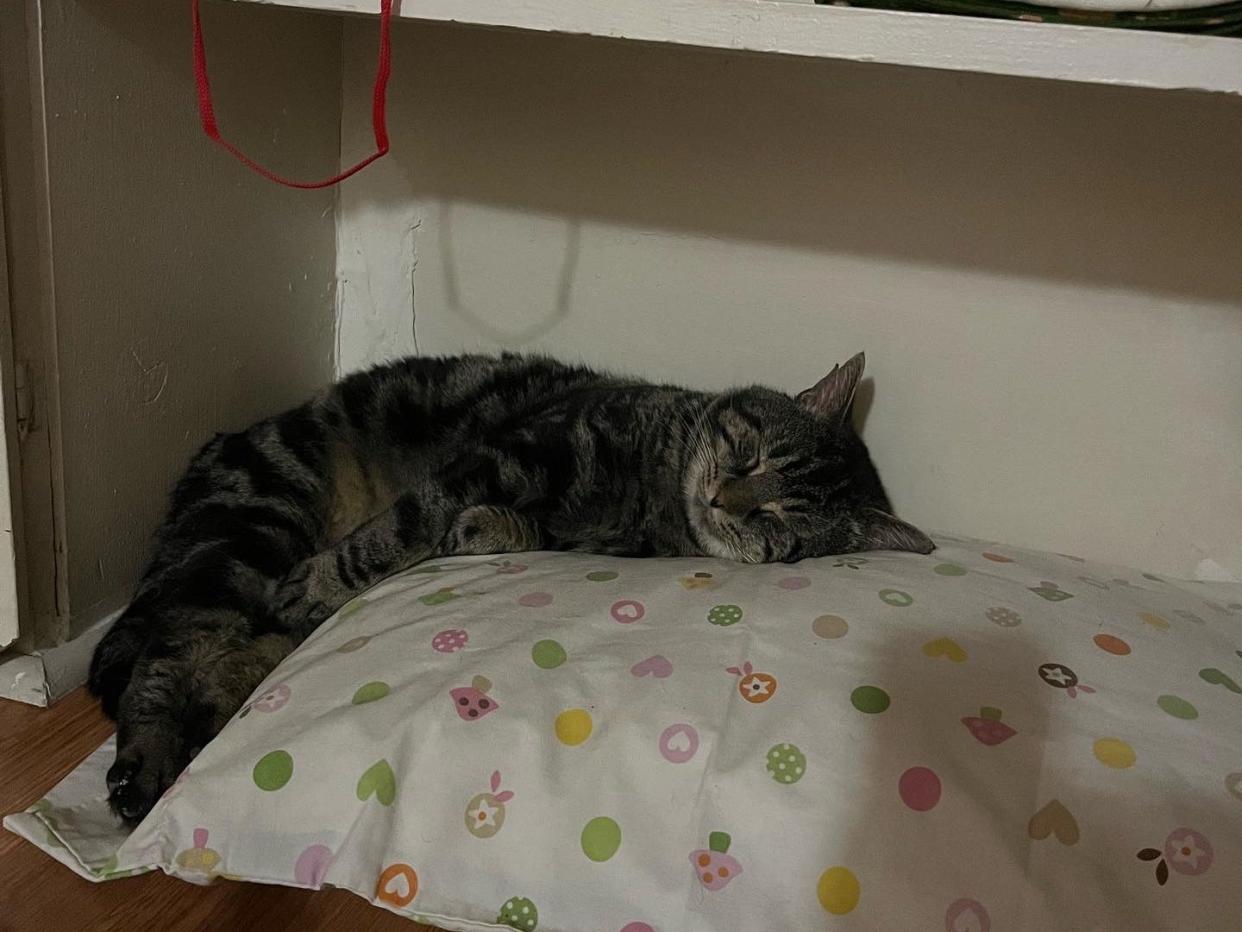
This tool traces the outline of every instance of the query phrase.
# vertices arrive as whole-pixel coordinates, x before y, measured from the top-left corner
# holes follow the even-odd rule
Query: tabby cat
[[[336,609],[381,578],[431,557],[552,549],[634,556],[707,555],[757,563],[871,549],[929,552],[934,545],[921,531],[895,518],[865,447],[850,425],[849,410],[865,363],[861,353],[795,398],[760,386],[713,394],[645,383],[533,356],[408,358],[348,377],[310,402],[237,433],[218,435],[201,448],[171,496],[171,506],[132,602],[95,651],[89,686],[118,726],[116,759],[107,776],[111,807],[128,823],[141,819],[196,752],[220,730],[271,669]]]

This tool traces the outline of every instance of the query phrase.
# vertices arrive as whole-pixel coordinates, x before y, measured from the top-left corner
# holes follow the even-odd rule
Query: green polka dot
[[[359,705],[379,700],[387,696],[390,691],[389,685],[381,681],[373,681],[359,687],[352,698],[352,704]]]
[[[766,769],[772,778],[777,782],[783,784],[792,784],[798,782],[806,772],[806,759],[802,752],[794,745],[786,743],[773,746],[767,753]]]
[[[907,607],[913,604],[914,600],[909,594],[903,591],[894,589],[882,589],[878,594],[880,599],[890,606],[899,607]]]
[[[614,571],[594,571],[587,574],[585,578],[590,581],[595,582],[604,582],[613,580],[619,577],[619,573]]]
[[[1157,700],[1158,707],[1171,716],[1185,720],[1192,720],[1197,718],[1199,713],[1193,704],[1179,697],[1172,695],[1160,695]]]
[[[352,600],[339,610],[338,614],[338,618],[346,618],[365,607],[369,603],[367,598],[359,597]]]
[[[446,587],[433,592],[419,597],[418,601],[425,605],[432,606],[443,604],[459,597],[459,594],[454,591],[452,587]]]
[[[715,605],[708,613],[707,618],[711,624],[719,626],[730,626],[740,621],[743,616],[743,611],[739,606],[730,604]]]
[[[557,641],[548,639],[537,642],[533,647],[531,653],[533,662],[542,669],[553,669],[563,664],[567,658],[567,654],[564,648]]]
[[[851,694],[850,699],[852,704],[858,711],[870,714],[883,713],[889,706],[891,701],[887,692],[877,686],[865,685],[856,688]]]
[[[608,817],[600,816],[590,820],[581,832],[581,844],[583,851],[590,860],[597,862],[604,862],[614,856],[620,846],[622,838],[620,827],[616,821]]]
[[[263,756],[254,767],[252,776],[255,783],[260,789],[267,791],[279,790],[287,784],[293,775],[293,760],[290,754],[284,750],[275,750]]]
[[[933,568],[935,573],[944,576],[961,576],[967,573],[966,568],[953,563],[942,563],[937,565]]]

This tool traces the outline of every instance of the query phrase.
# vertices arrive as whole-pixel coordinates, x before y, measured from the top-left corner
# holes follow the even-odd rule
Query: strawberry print
[[[475,676],[470,687],[458,687],[449,691],[459,717],[466,721],[473,721],[496,710],[500,705],[487,694],[491,688],[491,682],[485,677]]]
[[[979,716],[962,717],[961,721],[978,741],[987,746],[994,746],[1002,743],[1012,737],[1017,733],[1013,728],[1001,721],[1002,714],[1000,709],[992,707],[982,707]]]
[[[729,884],[734,878],[742,872],[742,865],[733,857],[727,853],[732,841],[728,834],[716,831],[709,834],[709,848],[691,852],[690,859],[700,884],[709,891],[719,891]]]

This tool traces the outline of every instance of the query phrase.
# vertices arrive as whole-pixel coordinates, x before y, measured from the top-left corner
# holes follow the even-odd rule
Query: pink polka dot
[[[811,582],[809,578],[802,576],[789,576],[781,579],[777,584],[780,588],[787,590],[799,590],[810,586]]]
[[[908,769],[901,775],[898,786],[900,798],[911,809],[922,812],[932,810],[940,801],[942,789],[940,778],[927,767],[913,767]]]
[[[630,922],[621,929],[621,932],[655,932],[654,928],[645,922]]]
[[[615,602],[611,607],[610,612],[613,619],[619,623],[626,624],[636,622],[645,616],[645,606],[639,601],[626,599]]]
[[[532,592],[520,596],[517,601],[522,606],[535,608],[547,606],[553,602],[553,597],[551,593],[543,592]]]

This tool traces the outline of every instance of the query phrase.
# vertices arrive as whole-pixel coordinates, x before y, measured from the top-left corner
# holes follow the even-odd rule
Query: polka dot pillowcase
[[[1237,928],[1242,903],[1242,586],[1178,582],[1052,555],[942,537],[933,556],[876,553],[765,567],[704,560],[625,560],[566,554],[467,559],[417,567],[350,604],[279,667],[128,839],[101,809],[107,747],[38,805],[6,823],[82,874],[101,880],[155,867],[195,883],[224,878],[307,887],[343,886],[383,907],[450,930],[512,929],[551,932],[731,932],[735,930],[1220,930]]]

